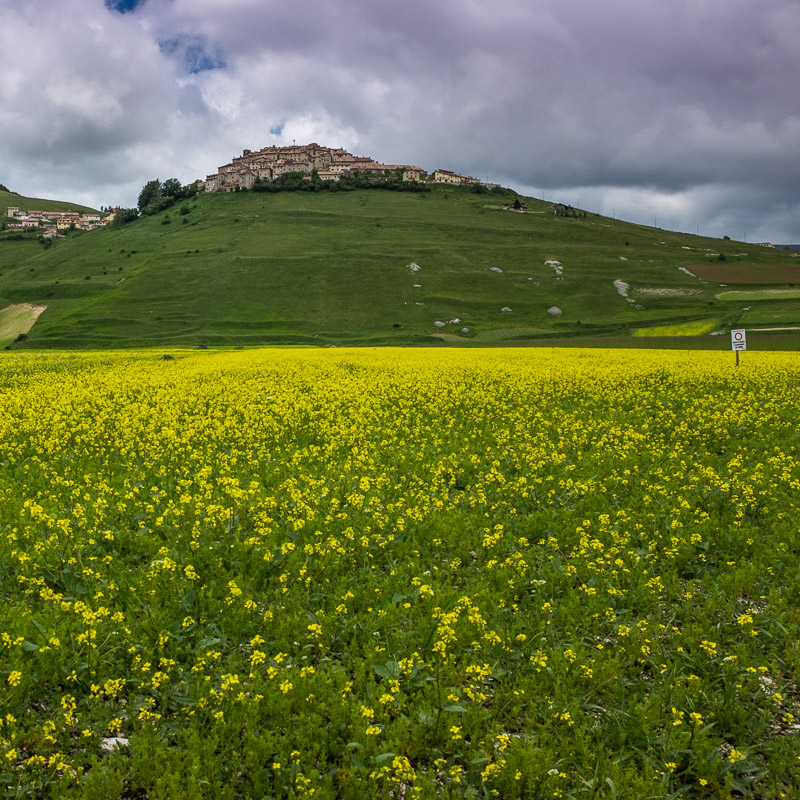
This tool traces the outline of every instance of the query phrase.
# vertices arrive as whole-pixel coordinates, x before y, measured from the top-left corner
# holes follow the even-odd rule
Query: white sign
[[[746,331],[743,329],[731,330],[732,351],[746,350]]]

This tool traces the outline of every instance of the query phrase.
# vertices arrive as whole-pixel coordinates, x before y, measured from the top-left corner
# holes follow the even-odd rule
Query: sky
[[[0,182],[23,195],[68,200],[93,206],[133,206],[145,181],[175,177],[183,183],[206,177],[246,149],[312,141],[387,162],[453,170],[516,189],[523,193],[650,226],[752,242],[798,243],[800,231],[800,2],[793,0],[353,0],[61,0],[0,0]]]

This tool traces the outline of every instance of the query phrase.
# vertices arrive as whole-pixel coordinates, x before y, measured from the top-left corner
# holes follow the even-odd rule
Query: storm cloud
[[[70,198],[94,205],[133,204],[141,184],[153,177],[203,178],[245,148],[312,140],[387,161],[450,169],[621,218],[672,229],[751,240],[796,241],[800,235],[800,100],[800,6],[793,0],[606,0],[555,1],[409,0],[401,4],[373,0],[61,0],[57,16],[46,0],[1,1],[0,47],[7,58],[0,85],[0,181],[23,194]]]

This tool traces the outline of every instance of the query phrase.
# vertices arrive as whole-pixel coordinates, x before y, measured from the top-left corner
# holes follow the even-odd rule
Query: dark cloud
[[[600,210],[630,219],[647,207],[669,227],[729,235],[747,219],[759,239],[796,237],[800,199],[800,113],[795,88],[800,80],[800,6],[793,0],[675,0],[669,4],[652,0],[586,0],[494,3],[489,0],[407,0],[402,3],[349,0],[161,0],[115,2],[64,0],[62,12],[50,27],[40,23],[45,0],[31,0],[4,20],[0,43],[10,65],[31,63],[21,53],[43,52],[42,67],[7,68],[0,89],[1,154],[23,181],[38,173],[33,163],[74,162],[73,191],[92,191],[81,181],[93,157],[109,171],[106,186],[126,187],[129,197],[150,174],[149,164],[165,164],[157,171],[189,180],[215,170],[242,149],[283,142],[311,140],[343,146],[385,160],[419,163],[430,170],[440,166],[551,194],[580,195]]]

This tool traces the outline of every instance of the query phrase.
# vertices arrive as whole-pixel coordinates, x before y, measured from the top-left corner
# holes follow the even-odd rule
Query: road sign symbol
[[[737,329],[731,331],[732,350],[737,351],[746,350],[746,331],[743,329]]]

